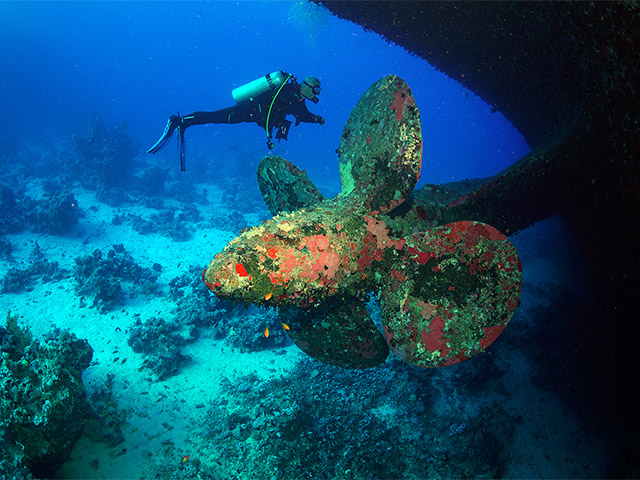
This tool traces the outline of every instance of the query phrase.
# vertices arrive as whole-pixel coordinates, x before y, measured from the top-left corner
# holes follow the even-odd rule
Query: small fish
[[[186,463],[190,460],[190,455],[184,455],[180,461],[181,466],[182,465]]]
[[[271,292],[267,293],[264,297],[265,300],[268,300],[272,297],[273,293],[274,292]]]
[[[290,328],[287,324],[283,323],[282,324],[283,328],[288,331],[290,330]]]
[[[269,328],[267,327],[264,332],[265,339],[266,338],[270,337],[269,336]]]

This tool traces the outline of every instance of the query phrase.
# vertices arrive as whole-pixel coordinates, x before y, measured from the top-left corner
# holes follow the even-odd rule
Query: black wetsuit
[[[182,117],[182,124],[184,128],[191,126],[211,123],[216,124],[234,124],[244,122],[256,122],[261,128],[266,128],[267,117],[271,103],[277,91],[271,90],[260,95],[252,100],[241,102],[233,106],[210,112],[195,112]],[[299,83],[288,83],[283,86],[273,103],[269,117],[269,136],[273,128],[277,128],[276,138],[286,140],[291,122],[285,118],[289,113],[295,117],[297,126],[300,122],[313,123],[319,123],[323,121],[322,117],[309,112],[305,103],[306,98],[301,94]]]

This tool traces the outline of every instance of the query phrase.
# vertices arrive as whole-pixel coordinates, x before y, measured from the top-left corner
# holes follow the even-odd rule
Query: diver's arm
[[[311,123],[317,123],[321,125],[322,125],[326,122],[322,116],[313,114],[309,112],[308,111],[309,115],[301,116],[294,114],[294,115],[296,119],[296,124],[297,126],[300,122]]]
[[[310,123],[317,123],[322,125],[326,122],[322,116],[311,113],[307,108],[305,102],[300,102],[295,105],[295,109],[291,112],[296,119],[296,126],[301,122]]]
[[[305,99],[300,92],[300,88],[299,85],[287,84],[279,95],[282,107],[286,112],[288,114],[292,114],[296,119],[296,126],[301,122],[310,123],[315,123],[324,124],[324,118],[318,115],[311,113],[306,106]]]

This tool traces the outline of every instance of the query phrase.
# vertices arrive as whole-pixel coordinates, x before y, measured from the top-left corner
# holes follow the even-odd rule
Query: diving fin
[[[167,123],[162,135],[156,143],[149,149],[148,149],[146,153],[150,153],[154,154],[160,151],[165,148],[170,141],[174,130],[175,130],[175,124],[172,129],[172,118],[170,118]]]
[[[186,171],[186,149],[184,135],[184,127],[178,127],[178,150],[180,166],[180,169],[182,172]]]

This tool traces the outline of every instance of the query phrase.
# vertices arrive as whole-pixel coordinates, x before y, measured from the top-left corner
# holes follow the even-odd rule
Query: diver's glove
[[[321,125],[324,125],[325,121],[325,119],[321,116],[317,115],[315,118],[315,123],[317,123]]]
[[[149,153],[156,153],[160,151],[165,148],[170,141],[174,131],[182,124],[182,117],[175,115],[171,115],[166,125],[163,133],[159,140],[146,152]]]

